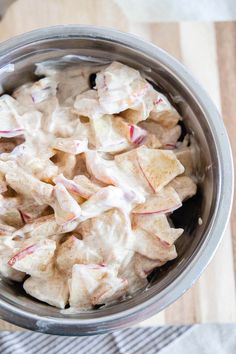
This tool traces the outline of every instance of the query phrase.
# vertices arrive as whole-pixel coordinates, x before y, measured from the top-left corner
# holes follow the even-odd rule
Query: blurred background
[[[33,29],[60,24],[87,24],[111,27],[138,35],[147,40],[159,46],[184,63],[205,88],[222,114],[231,140],[234,158],[236,161],[236,101],[235,97],[236,89],[236,0],[230,0],[82,0],[0,0],[0,41]],[[158,315],[141,324],[142,328],[160,328],[159,326],[188,325],[181,331],[186,334],[183,342],[176,342],[177,335],[163,348],[155,347],[145,351],[120,350],[114,343],[116,353],[169,353],[173,344],[176,353],[196,353],[201,349],[209,347],[204,353],[236,353],[236,330],[233,324],[236,320],[235,276],[236,264],[236,209],[234,205],[230,224],[227,229],[223,240],[212,262],[196,284],[182,298]],[[8,348],[7,353],[31,353],[35,352],[27,349],[12,348],[8,341],[4,344],[3,349]],[[18,328],[1,321],[0,326],[1,331],[12,331],[12,336]],[[194,332],[195,339],[188,339],[186,332]],[[54,353],[47,344],[45,353]],[[195,324],[205,324],[204,329]],[[87,353],[95,353],[92,348]],[[44,353],[40,348],[38,353]],[[208,325],[211,322],[217,325]],[[5,353],[0,347],[0,352]],[[63,353],[57,348],[58,353]],[[104,351],[97,351],[98,354]]]

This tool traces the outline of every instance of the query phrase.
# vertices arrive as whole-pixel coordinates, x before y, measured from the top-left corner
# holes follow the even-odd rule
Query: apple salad
[[[140,72],[117,61],[105,66],[74,64],[66,67],[54,66],[46,62],[37,64],[36,73],[39,79],[35,82],[29,82],[16,89],[11,95],[5,94],[0,97],[0,194],[0,270],[2,277],[23,283],[24,290],[33,297],[61,309],[69,306],[77,311],[93,309],[97,305],[104,305],[119,301],[146,287],[148,283],[147,276],[156,268],[177,257],[175,242],[185,230],[173,226],[169,218],[171,213],[182,206],[182,202],[196,193],[194,148],[188,135],[181,139],[181,117],[165,95],[155,90],[151,84],[143,78]]]

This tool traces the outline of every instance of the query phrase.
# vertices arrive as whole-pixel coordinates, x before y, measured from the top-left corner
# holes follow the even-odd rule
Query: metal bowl
[[[185,232],[177,243],[178,258],[153,272],[148,288],[139,292],[134,296],[122,302],[95,310],[76,314],[63,314],[60,310],[38,301],[26,295],[20,286],[6,280],[0,281],[0,312],[1,318],[22,327],[42,332],[63,335],[85,335],[102,333],[129,326],[161,311],[185,292],[200,275],[212,257],[220,241],[229,217],[233,191],[233,167],[230,146],[223,122],[214,105],[206,93],[180,63],[159,48],[134,36],[110,29],[87,26],[60,26],[38,30],[19,36],[0,44],[0,67],[1,77],[0,82],[4,92],[10,92],[14,88],[34,77],[35,63],[48,59],[57,59],[70,55],[70,60],[77,61],[100,62],[118,60],[142,71],[145,76],[162,90],[167,92],[179,111],[183,115],[185,127],[193,136],[200,149],[198,159],[200,163],[198,172],[199,182],[199,193],[176,213],[173,214],[173,220],[176,226],[184,226]],[[198,221],[199,216],[203,221],[201,226]],[[14,64],[14,72],[12,66],[7,64]]]

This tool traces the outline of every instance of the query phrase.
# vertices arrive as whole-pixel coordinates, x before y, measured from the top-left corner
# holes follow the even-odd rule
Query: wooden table
[[[197,22],[171,23],[163,23],[137,22],[139,8],[132,11],[137,12],[135,16],[121,8],[116,0],[18,0],[10,6],[0,24],[0,41],[29,30],[42,27],[59,24],[88,24],[108,26],[136,34],[160,46],[185,64],[206,89],[222,114],[231,139],[234,156],[236,158],[236,35],[236,22],[206,23]],[[223,240],[213,260],[196,284],[181,298],[161,313],[140,324],[142,325],[177,324],[216,322],[231,322],[236,320],[235,278],[234,269],[236,270],[236,220],[236,209],[234,208],[231,221],[232,231],[229,225],[226,231]],[[16,330],[16,327],[0,320],[0,329],[11,330]]]

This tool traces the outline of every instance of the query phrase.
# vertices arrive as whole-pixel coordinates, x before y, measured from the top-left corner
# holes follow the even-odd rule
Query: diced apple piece
[[[133,225],[134,228],[140,228],[146,231],[147,232],[152,234],[159,238],[164,247],[168,247],[174,244],[175,241],[180,237],[184,230],[182,229],[171,228],[168,221],[166,216],[164,214],[158,215],[160,214],[144,214],[142,215],[136,215],[134,216]]]
[[[150,185],[144,176],[139,164],[138,159],[138,149],[134,149],[130,151],[115,156],[115,161],[116,163],[123,171],[134,184],[135,184],[136,188],[140,188],[141,187],[145,192],[146,193],[152,193],[153,191]]]
[[[91,125],[93,133],[96,148],[101,151],[112,153],[117,153],[122,151],[128,147],[129,145],[125,136],[121,135],[119,131],[114,123],[115,118],[111,115],[105,115],[100,118],[92,121],[91,120]]]
[[[60,227],[56,222],[54,215],[47,215],[28,222],[27,224],[20,229],[14,232],[14,236],[17,236],[24,237],[28,235],[33,239],[39,239],[46,238],[52,235],[56,234],[60,232]]]
[[[55,81],[50,78],[46,77],[37,81],[32,85],[30,89],[31,93],[32,101],[36,104],[40,103],[46,100],[51,96],[56,96],[57,89],[57,85],[56,81]]]
[[[187,176],[178,176],[170,182],[169,186],[173,187],[178,194],[181,200],[181,201],[185,201],[185,200],[190,198],[196,194],[197,190],[197,186],[193,179]]]
[[[112,114],[121,112],[129,109],[138,114],[132,122],[133,123],[147,118],[153,106],[153,101],[152,97],[154,93],[152,86],[145,80],[141,76],[139,72],[121,63],[114,62],[96,75],[96,86],[99,98],[99,101],[105,113]]]
[[[123,87],[123,85],[129,85],[136,79],[140,78],[140,72],[130,67],[119,62],[114,61],[108,66],[96,74],[96,85],[97,89],[101,92],[107,90],[111,90],[118,89]]]
[[[74,264],[95,264],[102,263],[103,261],[102,257],[98,255],[96,251],[86,245],[84,241],[78,239],[74,236],[70,236],[69,238],[58,247],[56,262],[56,264],[59,270],[67,274],[67,275],[71,274],[71,271]]]
[[[89,151],[85,153],[86,161],[86,165],[89,173],[93,176],[98,180],[106,184],[118,185],[118,181],[120,173],[114,161],[112,160],[106,160],[101,157],[98,153],[98,152],[90,150],[91,151]]]
[[[29,107],[33,105],[34,105],[31,94],[31,89],[33,85],[32,81],[28,83],[24,84],[19,87],[15,90],[13,92],[12,97],[20,104],[26,107],[28,106]]]
[[[131,85],[131,95],[133,95],[129,97],[129,108],[119,113],[121,116],[126,119],[129,123],[134,124],[138,124],[139,122],[147,119],[150,113],[153,108],[153,99],[154,91],[152,87],[146,80],[142,79],[136,79]]]
[[[0,246],[0,273],[3,277],[19,282],[23,281],[24,277],[25,277],[25,273],[14,269],[10,266],[9,266],[8,262],[12,255],[14,251],[14,249],[12,246],[12,240],[10,236],[9,240],[9,244],[7,245],[3,240],[3,236],[1,233]]]
[[[44,114],[44,118],[42,121],[42,126],[43,130],[51,134],[55,137],[65,138],[78,137],[83,140],[86,135],[82,134],[82,130],[80,135],[76,134],[79,123],[78,114],[73,108],[69,106],[59,105],[57,97],[53,97],[48,100],[42,104],[39,108]]]
[[[27,83],[21,86],[13,92],[13,96],[19,104],[20,103],[23,107],[27,107],[35,110],[36,106],[40,111],[46,112],[45,108],[47,107],[49,102],[51,103],[49,106],[53,105],[52,104],[53,99],[56,99],[57,86],[57,82],[51,78],[45,77],[33,83]]]
[[[145,177],[152,188],[156,192],[158,192],[174,178],[178,175],[184,172],[184,168],[178,160],[175,155],[172,151],[159,150],[155,149],[149,149],[144,147],[140,147],[137,151],[138,155],[138,161],[141,169]]]
[[[130,252],[130,258],[127,263],[122,263],[117,276],[123,279],[127,279],[128,283],[127,294],[132,295],[134,294],[141,289],[145,288],[146,285],[147,287],[148,282],[146,278],[147,277],[141,277],[136,270],[137,263],[136,260],[138,256],[143,257],[137,253],[133,252]],[[152,261],[155,262],[157,261]]]
[[[118,299],[125,295],[128,285],[128,281],[125,279],[118,278],[114,276],[109,276],[106,280],[105,278],[94,292],[92,296],[91,301],[93,305],[108,303]]]
[[[157,122],[164,127],[170,129],[168,128],[173,128],[178,122],[181,118],[176,109],[172,106],[168,100],[163,94],[156,92],[156,96],[154,102],[154,107],[150,114],[149,118]]]
[[[31,245],[19,251],[12,257],[10,259],[8,263],[11,267],[15,269],[26,273],[30,275],[39,277],[49,273],[51,271],[50,267],[54,254],[56,247],[56,242],[52,240],[48,240],[46,239]]]
[[[136,238],[134,248],[136,252],[144,256],[153,260],[157,260],[162,262],[166,262],[173,259],[177,257],[175,246],[173,245],[167,248],[168,247],[163,246],[163,245],[159,238],[152,234],[148,233],[145,231],[141,229],[137,229],[133,231]]]
[[[116,274],[105,266],[100,266],[92,264],[88,265],[77,264],[73,266],[72,273],[72,277],[69,282],[70,296],[70,306],[77,309],[84,310],[88,309],[97,304],[101,304],[107,301],[111,301],[118,298],[125,294],[127,286],[127,281],[119,278],[117,278]]]
[[[147,131],[139,127],[138,125],[129,123],[129,122],[122,117],[116,116],[113,120],[114,124],[116,128],[120,133],[123,136],[130,142],[136,145],[138,145],[142,144],[145,139],[146,142]]]
[[[86,161],[87,167],[91,175],[95,177],[97,180],[101,181],[106,184],[111,184],[116,186],[122,189],[127,197],[133,202],[140,203],[144,201],[144,195],[146,193],[142,185],[137,186],[137,176],[131,174],[131,171],[127,171],[120,168],[117,163],[113,160],[106,160],[101,157],[98,153],[93,151],[86,152]],[[147,186],[147,182],[143,178],[141,183]]]
[[[57,183],[54,188],[54,193],[55,199],[51,206],[53,207],[55,215],[56,222],[60,225],[62,225],[66,223],[76,219],[80,216],[81,212],[81,209],[79,205],[76,201],[68,192],[62,183]]]
[[[90,197],[101,189],[101,186],[93,182],[87,177],[84,175],[77,175],[73,179],[79,190],[82,197],[86,199],[90,198]]]
[[[175,151],[176,156],[181,163],[184,167],[185,169],[184,174],[188,176],[190,176],[194,174],[194,169],[193,152],[191,148],[192,147],[186,147]]]
[[[131,230],[131,225],[129,225],[129,220],[123,212],[117,209],[112,209],[108,211],[103,213],[97,217],[94,217],[79,224],[77,231],[82,235],[85,244],[92,249],[98,250],[99,254],[103,257],[103,262],[107,263],[118,264],[125,261],[130,250],[133,246],[134,239]]]
[[[143,256],[140,254],[136,253],[135,256],[135,263],[134,267],[136,274],[140,277],[144,279],[152,272],[152,270],[156,268],[156,267],[160,267],[166,263],[165,261],[155,260],[153,260],[144,256]]]
[[[69,293],[68,285],[66,280],[58,273],[54,273],[51,277],[45,278],[40,278],[32,276],[25,281],[23,285],[24,290],[30,295],[38,299],[51,305],[59,308],[64,309],[68,301]]]
[[[69,289],[70,295],[69,302],[71,307],[80,310],[84,310],[92,308],[92,296],[95,290],[97,289],[107,272],[107,267],[92,264],[88,265],[80,264],[75,264],[72,269],[72,276],[69,282]]]
[[[125,212],[129,212],[131,208],[132,196],[126,196],[124,192],[120,188],[112,186],[108,186],[101,189],[81,205],[81,220],[85,220],[90,218],[95,217],[106,211],[110,209],[117,208],[122,210]]]
[[[127,139],[125,140],[129,140],[130,138],[130,129],[129,124],[123,117],[116,115],[117,116],[113,116],[113,124],[115,128],[120,134],[121,135]]]
[[[140,126],[144,129],[150,133],[155,135],[158,140],[159,140],[163,147],[170,145],[171,145],[176,148],[176,144],[181,134],[181,129],[180,125],[177,125],[171,128],[168,128],[164,127],[158,123],[152,121],[148,119],[148,120],[145,121],[140,123],[139,126]]]
[[[1,119],[0,126],[0,137],[9,138],[15,137],[23,134],[24,133],[24,129],[20,126],[17,120],[18,116],[19,106],[16,100],[10,96],[6,94],[5,94],[0,97],[0,113],[3,118],[4,115],[4,119]]]
[[[99,100],[98,94],[96,90],[89,90],[85,92],[78,95],[75,100],[74,105],[74,106],[76,110],[80,115],[88,117],[92,119],[97,119],[104,115],[106,113],[101,106]]]
[[[44,61],[36,64],[36,75],[50,77],[55,80],[58,84],[58,89],[57,96],[59,97],[60,103],[66,102],[66,104],[70,103],[79,93],[83,92],[89,88],[89,77],[91,73],[95,73],[99,70],[101,70],[101,66],[89,65],[90,66],[78,65],[70,65],[63,67],[63,70],[61,70],[60,65],[55,65],[55,62]]]
[[[174,188],[167,186],[157,193],[148,197],[147,196],[146,202],[135,207],[132,211],[132,213],[137,214],[154,214],[152,213],[159,214],[168,213],[172,212],[182,206],[181,200],[178,195],[174,189]]]
[[[138,71],[123,64],[118,62],[113,62],[103,70],[97,73],[96,78],[96,86],[99,98],[99,101],[104,111],[109,114],[118,113],[128,108],[132,105],[131,98],[130,86],[134,80],[139,79],[140,75]]]
[[[88,143],[87,139],[81,140],[70,138],[57,138],[53,143],[52,148],[71,154],[76,155],[86,151],[88,148]]]
[[[84,198],[81,196],[81,192],[79,186],[72,180],[68,179],[63,176],[63,174],[59,174],[61,175],[56,176],[53,180],[55,184],[61,183],[71,195],[76,201],[76,202],[80,204],[84,202]]]
[[[12,167],[14,168],[10,168],[5,177],[8,185],[17,192],[24,195],[25,197],[32,198],[40,205],[44,204],[48,204],[51,202],[53,187],[46,183],[42,182],[28,173],[24,171],[20,168],[16,166]]]
[[[21,116],[19,121],[21,125],[22,130],[25,135],[30,134],[34,134],[34,135],[38,134],[38,133],[41,128],[42,117],[42,113],[38,111],[34,110],[33,111],[29,111],[25,113]]]
[[[11,280],[19,282],[22,282],[25,277],[26,274],[12,268],[8,265],[8,256],[4,255],[0,257],[0,274],[4,277]]]

